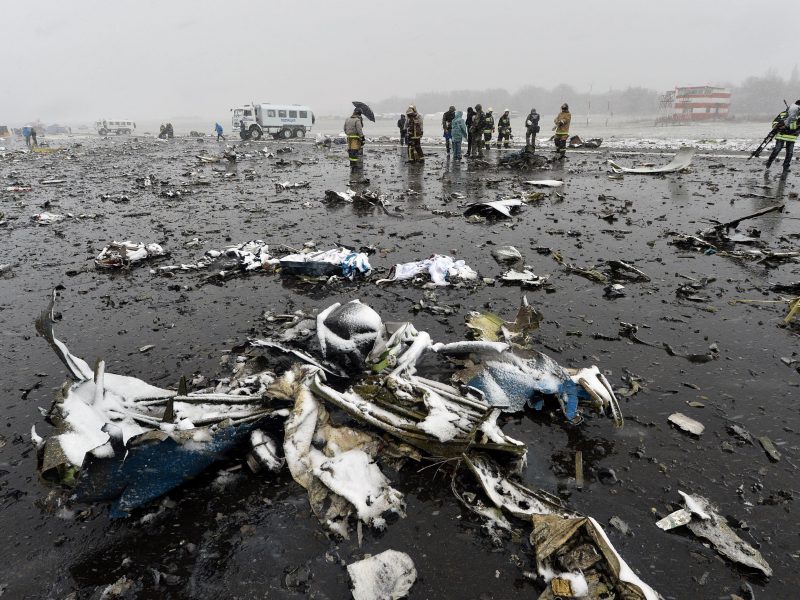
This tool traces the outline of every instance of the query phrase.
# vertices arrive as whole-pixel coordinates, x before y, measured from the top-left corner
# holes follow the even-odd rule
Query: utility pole
[[[591,109],[591,95],[593,84],[590,84],[590,87],[589,92],[587,96],[587,107],[586,124],[587,128],[589,125],[589,121],[590,117],[589,117]]]

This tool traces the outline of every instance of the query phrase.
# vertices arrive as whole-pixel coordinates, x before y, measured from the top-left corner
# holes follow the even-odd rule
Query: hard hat
[[[506,108],[505,110],[504,108],[504,113],[509,113],[510,111],[510,109]]]
[[[491,113],[492,111],[493,113],[493,108],[489,107],[487,112]]]

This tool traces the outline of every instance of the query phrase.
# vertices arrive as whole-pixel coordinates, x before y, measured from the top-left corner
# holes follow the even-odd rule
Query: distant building
[[[658,124],[682,124],[686,123],[713,120],[724,120],[730,118],[731,92],[729,88],[710,86],[686,86],[676,88],[667,92],[660,98]]]

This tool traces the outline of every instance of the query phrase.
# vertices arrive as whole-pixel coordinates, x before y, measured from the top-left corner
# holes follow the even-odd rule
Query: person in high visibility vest
[[[773,129],[778,128],[778,132],[775,136],[775,146],[768,158],[766,164],[768,170],[777,157],[781,150],[785,148],[785,156],[783,164],[783,172],[788,173],[790,169],[790,164],[792,160],[794,145],[797,139],[800,116],[800,98],[792,106],[778,114],[772,123]]]
[[[358,168],[362,166],[362,151],[364,142],[362,113],[361,109],[356,108],[348,119],[346,119],[344,126],[344,132],[347,138],[348,156],[351,168]]]
[[[504,148],[509,148],[511,135],[511,125],[509,113],[509,109],[506,109],[498,121],[498,136],[496,146],[499,150],[502,142]]]
[[[421,140],[423,133],[423,121],[421,116],[414,105],[410,105],[407,110],[406,114],[407,118],[408,136],[408,162],[412,163],[419,162],[424,162],[424,156],[421,145]]]
[[[569,130],[571,119],[568,104],[564,103],[561,107],[561,112],[554,118],[554,132],[555,130],[554,141],[557,152],[557,159],[562,161],[565,157],[567,140],[569,135]]]
[[[484,136],[484,146],[486,150],[490,150],[492,136],[495,129],[495,124],[493,114],[493,109],[490,107],[485,115],[483,132]]]

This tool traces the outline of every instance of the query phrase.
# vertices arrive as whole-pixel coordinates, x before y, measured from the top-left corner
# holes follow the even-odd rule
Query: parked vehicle
[[[232,125],[234,130],[239,130],[241,139],[252,139],[257,140],[267,133],[277,139],[302,138],[310,131],[315,121],[315,116],[309,107],[298,105],[283,105],[264,103],[246,105],[233,109]]]
[[[109,120],[103,119],[95,122],[95,128],[100,135],[106,135],[110,133],[115,133],[116,135],[129,134],[133,133],[136,127],[136,123],[129,120]]]

